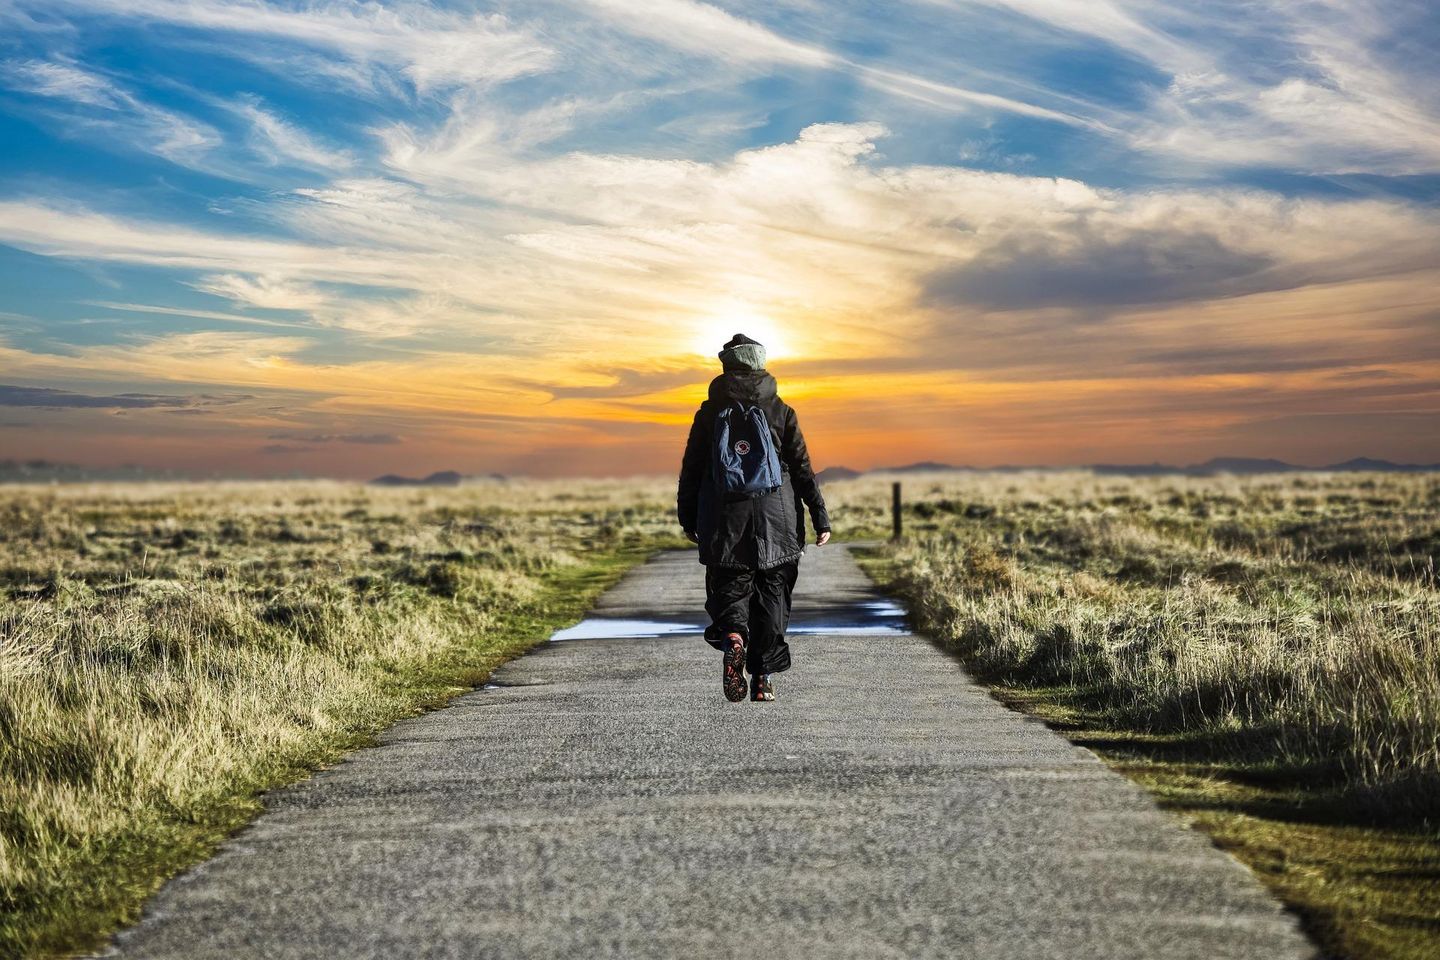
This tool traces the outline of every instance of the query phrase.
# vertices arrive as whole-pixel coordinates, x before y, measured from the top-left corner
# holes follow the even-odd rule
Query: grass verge
[[[1074,743],[1094,751],[1107,765],[1142,785],[1160,804],[1249,866],[1274,895],[1294,910],[1327,957],[1350,960],[1431,960],[1440,948],[1440,834],[1422,823],[1387,825],[1345,791],[1344,771],[1336,764],[1289,761],[1270,750],[1264,736],[1251,738],[1241,731],[1150,732],[1137,725],[1124,725],[1102,695],[1082,685],[1029,685],[961,651],[970,673],[1007,706],[1037,716]],[[855,551],[862,568],[880,587],[906,602],[902,565],[882,548]],[[920,629],[932,631],[921,615]]]
[[[545,640],[554,630],[580,617],[598,596],[632,566],[644,560],[652,551],[632,547],[611,552],[551,575],[531,602],[497,617],[483,636],[453,646],[409,669],[378,674],[365,712],[338,718],[336,724],[259,763],[243,777],[231,781],[225,794],[210,797],[177,816],[158,811],[70,859],[62,883],[51,888],[51,897],[25,905],[0,923],[0,956],[65,955],[100,947],[111,932],[138,921],[144,903],[168,878],[211,856],[224,840],[263,811],[262,793],[297,781],[351,751],[371,744],[375,734],[403,718],[444,706],[452,697],[480,686],[498,666]]]
[[[336,485],[6,491],[0,511],[0,957],[46,957],[96,948],[112,930],[136,920],[145,901],[168,877],[210,855],[220,842],[263,810],[262,791],[290,783],[365,743],[398,719],[435,707],[482,682],[494,668],[581,616],[600,592],[658,547],[673,543],[664,502],[623,488],[566,486],[424,492],[375,491]]]

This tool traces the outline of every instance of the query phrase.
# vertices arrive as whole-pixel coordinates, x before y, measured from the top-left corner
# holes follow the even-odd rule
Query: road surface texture
[[[168,884],[111,954],[148,959],[692,957],[861,958],[1295,958],[1315,955],[1293,921],[1240,864],[1154,805],[1140,789],[1046,727],[997,703],[936,646],[900,627],[842,546],[808,553],[797,592],[794,670],[777,677],[777,702],[728,704],[722,697],[719,656],[693,634],[700,621],[704,576],[692,553],[668,553],[637,569],[606,595],[577,634],[596,638],[552,641],[497,671],[491,685],[389,729],[376,746],[268,798],[268,811],[209,862]]]

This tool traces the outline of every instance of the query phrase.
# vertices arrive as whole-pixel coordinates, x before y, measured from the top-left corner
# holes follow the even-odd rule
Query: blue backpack
[[[734,403],[719,411],[714,432],[715,446],[713,462],[717,486],[722,493],[737,497],[760,497],[779,489],[782,483],[780,463],[765,413],[758,407]]]

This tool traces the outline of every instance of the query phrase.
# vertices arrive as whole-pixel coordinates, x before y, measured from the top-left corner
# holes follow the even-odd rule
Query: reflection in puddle
[[[823,623],[813,624],[807,623],[791,624],[786,636],[828,634],[861,635],[896,635],[908,633],[903,624],[866,624],[862,625]]]
[[[691,623],[628,619],[588,618],[573,626],[558,631],[549,638],[554,641],[567,640],[633,638],[651,638],[675,634],[695,634],[703,632],[703,626]]]
[[[837,612],[836,616],[824,617],[812,621],[810,616],[802,615],[793,618],[787,634],[793,635],[816,634],[884,635],[889,634],[903,634],[907,632],[904,609],[891,601],[879,600],[859,603]]]
[[[787,635],[812,635],[835,634],[858,635],[895,635],[907,633],[903,607],[889,601],[871,601],[847,606],[828,616],[802,612],[792,619]],[[554,641],[637,638],[655,638],[674,635],[703,633],[704,627],[702,623],[612,618],[587,618],[573,626],[558,631],[549,638]]]

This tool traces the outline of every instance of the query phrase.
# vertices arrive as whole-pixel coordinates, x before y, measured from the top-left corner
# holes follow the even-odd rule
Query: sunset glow
[[[868,467],[922,460],[988,465],[1200,460],[1230,454],[1325,464],[1359,455],[1440,462],[1440,96],[1432,53],[1440,16],[1425,2],[1196,4],[1049,0],[826,5],[739,2],[313,3],[306,0],[0,0],[0,458],[148,465],[204,475],[369,477],[379,473],[627,474],[672,471],[723,341],[740,331],[764,342],[783,395],[797,406],[818,466]]]
[[[698,356],[712,358],[717,355],[719,346],[726,342],[736,333],[742,332],[766,345],[767,357],[772,361],[781,360],[794,355],[786,339],[783,324],[743,304],[727,305],[700,319],[693,341],[693,349]]]

